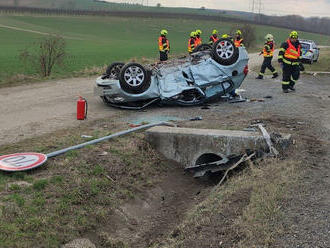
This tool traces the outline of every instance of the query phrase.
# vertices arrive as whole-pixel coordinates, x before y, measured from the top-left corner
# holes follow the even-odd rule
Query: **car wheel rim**
[[[228,41],[224,41],[217,44],[216,51],[220,58],[224,59],[228,59],[232,57],[234,53],[234,47],[232,43]]]
[[[140,68],[136,66],[132,66],[130,67],[129,67],[125,70],[124,75],[125,82],[129,85],[133,87],[137,87],[141,85],[143,82],[145,77],[144,73],[141,68]]]
[[[110,72],[110,76],[112,77],[114,77],[118,76],[118,75],[120,71],[120,67],[118,66],[114,67]]]

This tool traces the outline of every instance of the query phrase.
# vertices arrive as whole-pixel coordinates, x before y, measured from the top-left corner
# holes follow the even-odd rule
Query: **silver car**
[[[239,88],[248,73],[248,55],[246,49],[242,47],[237,48],[230,39],[220,39],[212,46],[203,44],[196,48],[192,54],[175,60],[144,66],[137,63],[113,63],[107,69],[106,73],[96,79],[96,84],[94,91],[97,96],[100,96],[105,103],[111,106],[129,109],[140,109],[154,103],[165,104],[182,105],[186,106],[202,104],[214,100],[219,100],[223,95],[230,94],[234,94],[235,89]]]
[[[304,40],[300,39],[299,41],[300,41],[302,52],[302,62],[311,64],[318,61],[319,55],[319,49],[314,41],[310,40]]]

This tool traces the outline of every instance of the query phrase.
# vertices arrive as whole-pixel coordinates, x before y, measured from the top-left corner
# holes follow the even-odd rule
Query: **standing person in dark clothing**
[[[158,43],[160,55],[160,61],[164,61],[168,60],[168,54],[170,50],[169,40],[166,37],[167,33],[168,34],[167,30],[163,29],[162,31],[161,29],[160,35],[158,39]]]
[[[275,49],[275,45],[273,39],[273,35],[269,34],[268,33],[265,37],[266,42],[264,45],[263,51],[259,54],[259,55],[263,54],[264,58],[263,64],[262,64],[260,72],[257,78],[255,79],[263,79],[264,74],[267,67],[273,74],[273,77],[271,78],[275,78],[278,77],[278,74],[274,67],[273,67],[271,63],[273,58],[273,54]]]
[[[218,33],[218,32],[215,28],[212,32],[212,34],[209,39],[209,45],[212,45],[219,39],[217,35]]]
[[[194,49],[197,45],[196,44],[196,34],[194,31],[190,33],[190,37],[188,41],[188,52],[191,53],[192,53]]]
[[[284,93],[288,93],[289,89],[293,91],[295,90],[294,86],[300,75],[300,71],[304,71],[304,68],[300,61],[301,57],[301,46],[298,39],[298,35],[297,31],[292,31],[289,38],[286,42],[282,43],[279,53],[278,57],[278,61],[283,69],[283,75],[282,88]]]

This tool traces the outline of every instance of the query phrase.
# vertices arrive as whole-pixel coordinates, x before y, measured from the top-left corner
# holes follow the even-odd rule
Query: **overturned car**
[[[146,66],[136,63],[113,63],[107,69],[105,74],[97,78],[94,90],[95,95],[100,96],[105,103],[111,106],[129,109],[140,109],[154,103],[190,106],[191,105],[197,105],[216,100],[240,87],[248,72],[248,55],[246,49],[243,47],[236,48],[230,39],[220,39],[212,46],[203,44],[196,48],[193,53],[189,56],[170,61]]]

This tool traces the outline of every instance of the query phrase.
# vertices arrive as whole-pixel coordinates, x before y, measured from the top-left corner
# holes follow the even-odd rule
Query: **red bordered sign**
[[[0,156],[0,170],[7,171],[23,171],[32,169],[37,167],[41,165],[46,162],[47,158],[48,157],[44,154],[30,152],[32,153],[19,153],[7,155]]]

